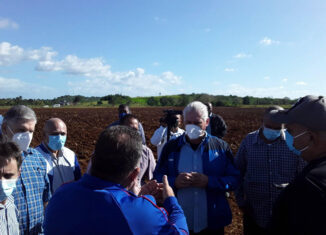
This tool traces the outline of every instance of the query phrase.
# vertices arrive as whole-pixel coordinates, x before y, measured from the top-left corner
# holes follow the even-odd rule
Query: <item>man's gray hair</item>
[[[197,101],[193,101],[186,106],[183,111],[184,120],[186,120],[186,118],[187,114],[191,112],[195,112],[199,114],[204,121],[206,121],[208,118],[208,113],[207,106],[202,103],[203,102]]]
[[[4,116],[3,123],[13,123],[20,120],[34,120],[36,123],[37,121],[37,120],[35,112],[30,108],[26,106],[22,105],[16,105],[9,109]]]

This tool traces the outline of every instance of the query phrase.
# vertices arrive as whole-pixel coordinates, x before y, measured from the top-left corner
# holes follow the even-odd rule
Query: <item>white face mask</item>
[[[19,132],[15,134],[13,132],[9,126],[8,127],[9,129],[12,133],[13,134],[12,141],[16,143],[19,147],[21,151],[27,151],[28,148],[31,142],[33,137],[33,133],[29,132],[30,131],[24,132]]]
[[[185,126],[186,128],[186,132],[187,136],[191,139],[197,139],[203,135],[206,132],[199,127],[199,126],[191,124],[189,124]]]

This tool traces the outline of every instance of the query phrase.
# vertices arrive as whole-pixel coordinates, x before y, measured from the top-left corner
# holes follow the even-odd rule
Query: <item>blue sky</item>
[[[15,97],[20,95],[26,98],[51,98],[68,94],[72,95],[99,96],[118,93],[133,96],[144,96],[189,93],[207,93],[215,95],[230,95],[268,97],[286,97],[295,98],[309,94],[320,95],[326,94],[326,2],[322,0],[275,0],[271,1],[253,0],[206,0],[202,1],[194,0],[58,0],[54,1],[44,0],[21,1],[11,0],[0,0],[0,98]]]

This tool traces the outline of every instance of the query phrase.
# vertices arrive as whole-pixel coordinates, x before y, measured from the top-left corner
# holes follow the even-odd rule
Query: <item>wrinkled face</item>
[[[17,179],[19,176],[19,170],[18,168],[16,159],[12,158],[8,160],[4,160],[0,161],[0,180],[2,180]]]
[[[7,123],[3,124],[3,130],[5,135],[11,140],[14,134],[22,132],[28,132],[33,133],[35,130],[36,121],[34,120],[30,120],[23,119],[19,120],[14,123]],[[11,132],[10,130],[11,128]]]
[[[49,136],[52,135],[67,135],[67,128],[64,122],[62,122],[58,121],[60,122],[55,122],[51,123],[54,125],[49,126],[45,132],[45,142],[48,143],[49,141]]]
[[[202,119],[201,115],[195,111],[192,111],[188,113],[187,114],[185,117],[184,124],[186,125],[191,124],[199,126],[202,130],[206,130],[206,126],[207,127],[209,123],[209,119],[206,120],[206,121]]]
[[[131,118],[127,124],[127,126],[128,126],[138,131],[138,129],[139,123],[137,119],[132,118],[132,120]]]

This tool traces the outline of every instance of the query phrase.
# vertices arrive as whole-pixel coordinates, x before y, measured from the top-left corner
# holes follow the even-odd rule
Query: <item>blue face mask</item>
[[[62,149],[64,147],[66,140],[66,135],[49,135],[49,139],[48,146],[54,151],[56,151]]]
[[[10,179],[8,180],[0,180],[0,202],[1,202],[7,199],[12,193],[16,187],[16,183],[17,179]]]
[[[124,112],[119,114],[119,118],[120,120],[126,115],[128,114]]]
[[[263,133],[266,138],[267,139],[272,141],[273,140],[278,139],[276,138],[280,137],[281,133],[281,130],[276,130],[264,127],[263,128]]]
[[[294,153],[299,156],[301,155],[302,151],[306,150],[309,146],[307,146],[304,148],[300,150],[296,149],[293,145],[294,141],[294,139],[301,136],[307,132],[303,132],[299,134],[294,137],[287,131],[285,131],[285,137],[286,143],[289,149]]]

